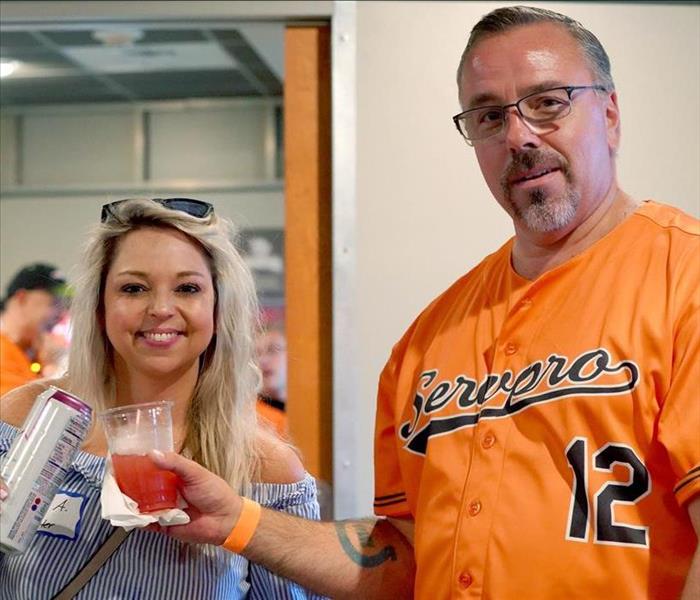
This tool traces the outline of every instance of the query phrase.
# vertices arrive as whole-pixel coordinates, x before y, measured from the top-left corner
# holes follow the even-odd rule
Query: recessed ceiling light
[[[14,72],[15,72],[19,65],[19,62],[14,60],[0,59],[0,78],[4,78],[10,76]]]
[[[122,46],[129,45],[143,38],[144,32],[138,29],[124,28],[114,27],[116,28],[108,28],[97,30],[92,32],[92,37],[97,40],[108,46]]]

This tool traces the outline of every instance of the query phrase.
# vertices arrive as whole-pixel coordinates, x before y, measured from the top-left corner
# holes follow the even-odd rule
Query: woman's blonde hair
[[[73,329],[68,368],[68,377],[72,391],[93,405],[98,411],[114,406],[116,390],[111,347],[104,330],[104,288],[106,276],[120,241],[127,233],[143,227],[171,228],[182,232],[203,249],[209,261],[216,295],[214,337],[200,359],[200,372],[187,415],[187,431],[184,447],[195,460],[230,483],[235,490],[244,491],[253,478],[259,476],[259,463],[255,442],[257,426],[255,402],[260,376],[254,357],[254,338],[259,327],[257,299],[251,273],[234,245],[235,229],[231,222],[212,213],[204,218],[197,218],[178,210],[172,210],[155,201],[147,199],[130,199],[112,206],[110,218],[95,227],[84,249],[75,282],[75,294],[71,306]]]

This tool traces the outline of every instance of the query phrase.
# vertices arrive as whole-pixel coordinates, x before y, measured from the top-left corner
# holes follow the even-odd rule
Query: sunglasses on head
[[[151,200],[156,202],[169,209],[180,211],[197,218],[204,218],[213,213],[213,205],[209,203],[200,200],[184,198],[169,198],[163,199],[159,198],[155,198]],[[115,218],[114,209],[119,205],[128,200],[119,200],[103,205],[101,213],[101,223],[106,222],[110,217]]]

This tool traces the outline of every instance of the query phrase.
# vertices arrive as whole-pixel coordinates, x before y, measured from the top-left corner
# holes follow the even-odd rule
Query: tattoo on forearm
[[[365,525],[360,523],[346,522],[337,522],[335,525],[337,534],[342,547],[348,557],[354,562],[362,567],[369,568],[376,567],[389,560],[395,561],[397,559],[395,548],[391,545],[386,545],[377,552],[368,555],[363,552],[366,550],[375,548],[375,541],[372,536],[371,527]],[[348,528],[354,529],[360,544],[360,549],[355,548],[348,534]]]

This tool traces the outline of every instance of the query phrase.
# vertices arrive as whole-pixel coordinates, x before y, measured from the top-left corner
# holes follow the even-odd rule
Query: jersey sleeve
[[[681,262],[681,276],[675,289],[679,304],[674,332],[674,344],[671,383],[662,408],[659,425],[659,439],[667,449],[677,480],[673,490],[679,504],[683,505],[700,493],[700,297],[700,239],[686,255],[687,260]]]
[[[375,426],[374,454],[375,484],[374,510],[376,515],[394,517],[406,516],[410,514],[405,485],[401,471],[398,450],[396,429],[397,425],[397,413],[401,410],[399,406],[398,377],[403,355],[403,347],[407,335],[395,348],[383,370],[379,380]]]

